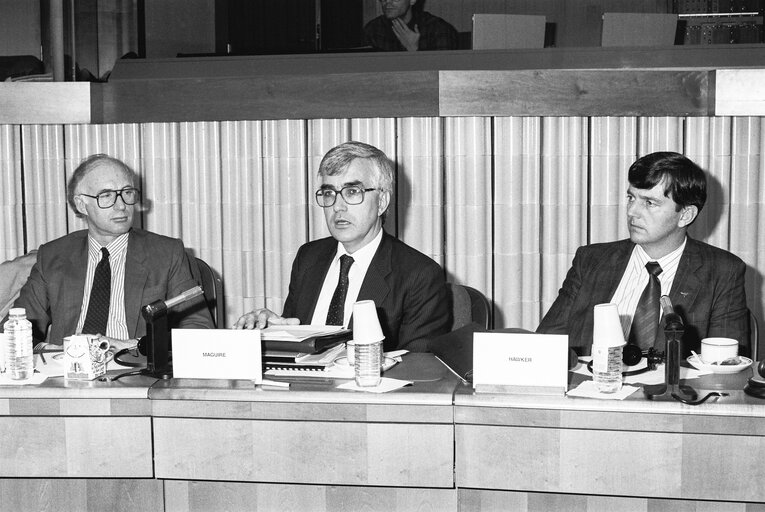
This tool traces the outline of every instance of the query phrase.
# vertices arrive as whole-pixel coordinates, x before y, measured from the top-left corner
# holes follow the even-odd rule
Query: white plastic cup
[[[738,356],[738,341],[731,338],[713,337],[701,339],[701,359],[704,364],[710,364],[719,363],[729,358]]]
[[[612,303],[594,305],[593,316],[593,325],[592,366],[593,380],[601,393],[616,393],[622,388],[622,353],[625,342],[618,311],[617,305]]]
[[[379,385],[381,378],[382,350],[382,342],[384,338],[377,314],[375,302],[371,300],[357,301],[353,307],[353,340],[350,344],[353,355],[349,355],[349,364],[351,364],[351,357],[353,357],[354,372],[356,384],[360,387],[373,387]]]

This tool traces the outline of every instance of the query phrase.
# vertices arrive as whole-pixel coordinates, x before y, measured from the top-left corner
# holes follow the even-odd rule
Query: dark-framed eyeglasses
[[[96,199],[98,207],[104,209],[110,208],[115,204],[118,197],[121,198],[125,205],[134,205],[140,198],[140,192],[138,189],[131,187],[127,187],[120,190],[105,190],[96,195],[92,195],[81,193],[80,195]]]
[[[331,188],[324,188],[317,190],[315,195],[318,205],[324,208],[332,207],[335,203],[339,193],[345,202],[350,205],[357,205],[363,202],[365,192],[380,190],[377,188],[365,188],[359,185],[348,185],[337,191]]]

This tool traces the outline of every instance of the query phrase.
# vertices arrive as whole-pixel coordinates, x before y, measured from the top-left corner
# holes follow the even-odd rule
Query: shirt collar
[[[110,255],[116,255],[124,252],[128,244],[129,232],[119,236],[107,245],[106,248]],[[100,259],[102,245],[98,242],[89,234],[88,237],[89,248],[88,252],[90,256],[95,256]]]
[[[381,242],[383,233],[383,229],[381,228],[377,235],[366,245],[353,253],[352,256],[355,264],[364,268],[368,267],[378,248]],[[338,247],[333,262],[334,264],[343,255],[348,254],[348,253],[342,243],[338,242]]]
[[[646,263],[650,261],[656,261],[662,268],[666,268],[669,262],[676,261],[685,249],[687,239],[687,235],[681,244],[678,248],[657,260],[650,257],[640,245],[636,244],[636,253],[640,267],[645,266]]]

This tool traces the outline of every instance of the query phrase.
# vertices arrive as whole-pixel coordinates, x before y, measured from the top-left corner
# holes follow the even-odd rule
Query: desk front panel
[[[307,483],[311,484],[425,487],[453,487],[453,425],[447,424],[335,422],[311,421],[230,420],[191,418],[155,418],[154,425],[156,468],[156,477],[171,479]]]

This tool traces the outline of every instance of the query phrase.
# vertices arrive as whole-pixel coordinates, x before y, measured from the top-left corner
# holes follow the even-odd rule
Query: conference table
[[[342,380],[301,376],[290,379],[290,388],[259,386],[244,380],[155,379],[138,375],[112,382],[78,381],[50,378],[38,386],[0,386],[0,510],[386,510],[718,510],[761,510],[765,501],[765,409],[762,402],[740,392],[752,369],[733,375],[707,375],[687,381],[697,389],[726,389],[731,394],[694,407],[676,402],[648,401],[638,391],[624,400],[601,400],[555,396],[477,393],[431,354],[408,354],[384,376],[411,381],[411,385],[389,393],[354,392],[335,388]],[[569,390],[587,378],[571,372]]]

